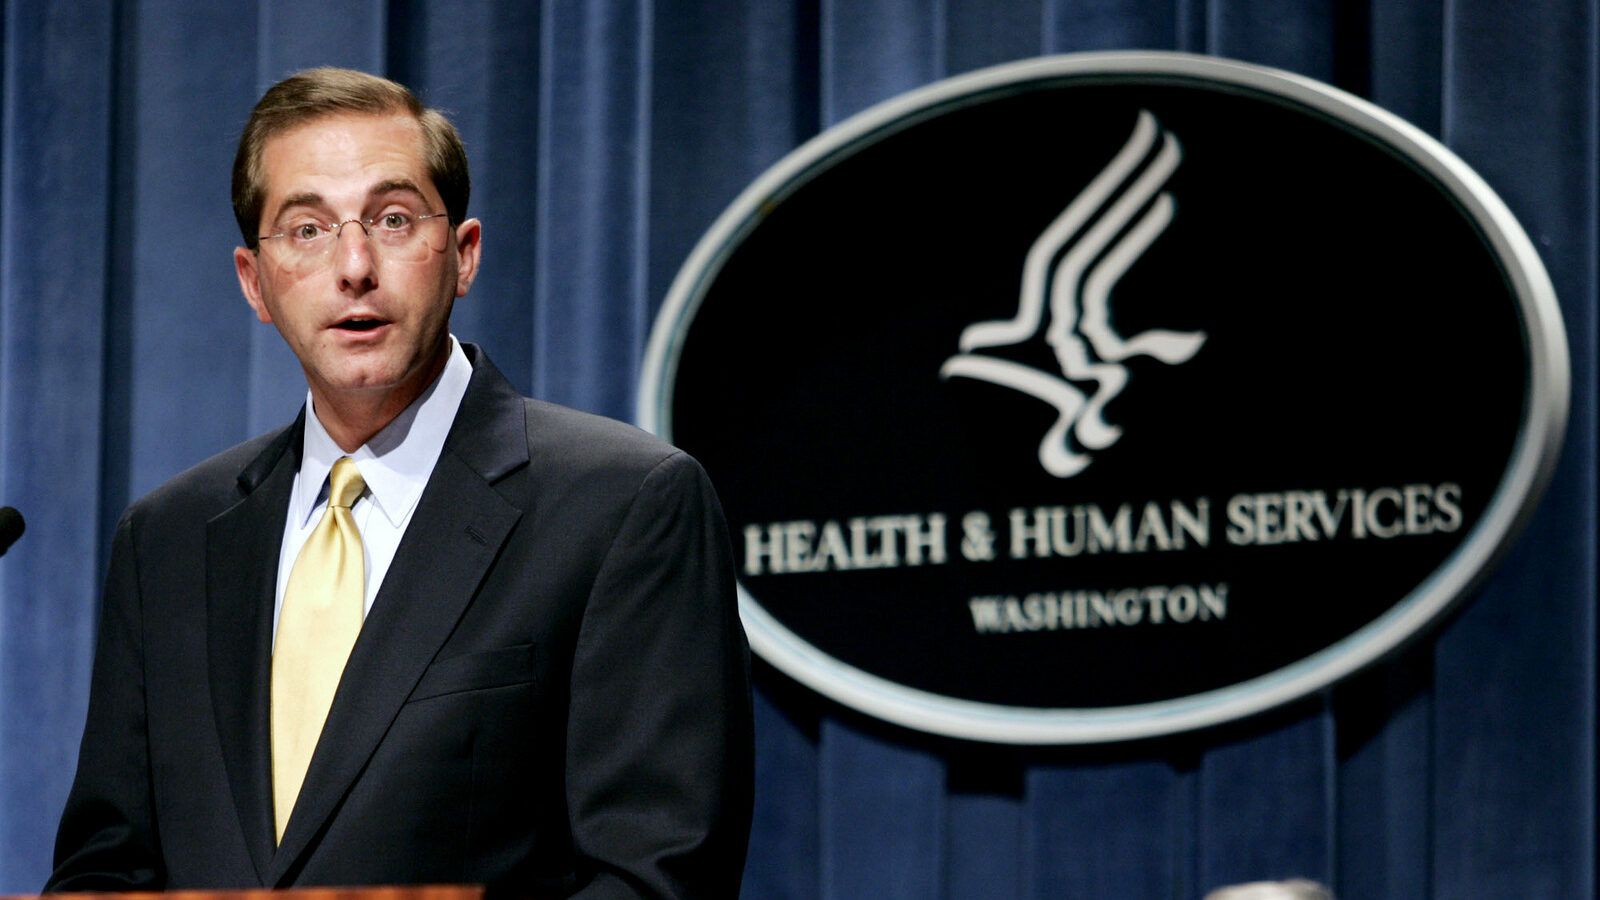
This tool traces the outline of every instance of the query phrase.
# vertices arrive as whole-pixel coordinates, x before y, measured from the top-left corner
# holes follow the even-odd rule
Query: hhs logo
[[[1205,333],[1153,329],[1125,338],[1112,325],[1111,292],[1119,280],[1173,221],[1176,203],[1163,187],[1183,159],[1178,142],[1148,111],[1141,111],[1131,137],[1113,159],[1041,234],[1026,254],[1018,310],[1011,320],[978,322],[965,328],[959,338],[960,351],[941,366],[940,377],[962,376],[1021,391],[1053,406],[1059,415],[1039,444],[1038,456],[1043,469],[1060,479],[1076,475],[1091,463],[1091,452],[1108,448],[1122,436],[1122,428],[1105,421],[1104,407],[1124,389],[1130,376],[1123,361],[1142,354],[1173,366],[1189,361],[1206,341]],[[1049,322],[1042,335],[1058,362],[1060,374],[974,351],[1024,343],[1040,334],[1048,301]]]

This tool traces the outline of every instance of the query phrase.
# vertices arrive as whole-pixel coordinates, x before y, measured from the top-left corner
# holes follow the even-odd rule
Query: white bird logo
[[[1183,159],[1179,142],[1143,109],[1130,138],[1114,158],[1039,236],[1025,257],[1018,312],[1011,320],[978,322],[964,329],[958,341],[960,351],[941,366],[940,376],[973,378],[1021,391],[1054,406],[1060,415],[1039,444],[1038,459],[1046,471],[1061,479],[1080,473],[1092,460],[1088,451],[1107,449],[1121,437],[1122,429],[1104,420],[1104,407],[1125,388],[1129,376],[1123,361],[1142,354],[1173,366],[1190,360],[1206,341],[1205,333],[1152,329],[1124,339],[1111,324],[1110,295],[1115,284],[1172,222],[1176,204],[1163,187]],[[1038,334],[1047,294],[1051,321],[1043,336],[1060,364],[1061,376],[1006,359],[976,354],[975,350],[1021,343]],[[1092,395],[1077,386],[1093,382]]]

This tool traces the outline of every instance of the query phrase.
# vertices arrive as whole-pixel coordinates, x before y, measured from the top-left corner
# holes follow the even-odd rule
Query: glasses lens
[[[399,262],[419,261],[443,250],[448,229],[439,227],[438,223],[447,222],[447,217],[442,215],[417,215],[401,212],[390,212],[356,224],[363,225],[373,244],[388,259]]]

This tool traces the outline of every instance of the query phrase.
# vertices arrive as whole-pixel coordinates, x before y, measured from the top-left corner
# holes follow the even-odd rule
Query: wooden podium
[[[162,892],[131,892],[63,893],[47,895],[46,900],[483,900],[484,890],[481,886],[430,885],[379,887],[259,889],[231,890],[178,890]],[[41,900],[37,896],[29,895],[0,896],[0,900]]]

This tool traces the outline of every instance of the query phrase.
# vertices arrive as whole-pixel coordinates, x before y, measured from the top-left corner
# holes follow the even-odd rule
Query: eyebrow
[[[421,189],[410,179],[401,178],[385,180],[371,187],[367,192],[369,200],[375,198],[394,193],[410,193],[425,202],[426,198]],[[321,194],[313,192],[304,192],[284,198],[270,221],[276,222],[289,210],[296,207],[315,207],[324,205],[324,198]]]
[[[304,192],[286,198],[281,202],[271,218],[266,221],[275,222],[280,220],[287,211],[295,207],[304,206],[320,206],[323,202],[322,195],[312,192]]]
[[[420,199],[425,199],[423,192],[415,183],[408,179],[390,179],[373,186],[368,193],[369,198],[399,192],[412,193]]]

